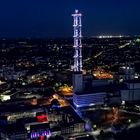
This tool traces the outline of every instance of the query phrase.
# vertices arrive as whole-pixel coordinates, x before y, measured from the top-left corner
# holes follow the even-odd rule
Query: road
[[[103,128],[99,128],[96,130],[89,133],[90,134],[96,137],[96,140],[97,138],[100,134],[101,129],[102,131],[103,129],[104,133],[108,133],[111,132],[111,124],[109,127]],[[84,109],[82,110],[83,112],[88,111],[95,111],[100,109],[103,110],[111,110],[111,108],[109,107],[102,107],[98,108],[94,108]],[[136,120],[136,121],[130,124],[127,129],[130,130],[128,129],[133,128],[140,127],[140,120]],[[127,114],[140,116],[140,113],[135,112],[131,112],[123,109],[119,109],[120,112],[127,113]],[[81,117],[81,114],[80,115]]]

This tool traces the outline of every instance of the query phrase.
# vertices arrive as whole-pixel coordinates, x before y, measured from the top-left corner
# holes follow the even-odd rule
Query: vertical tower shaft
[[[74,15],[73,13],[72,15],[74,19],[73,27],[74,29],[74,37],[73,35],[74,39],[74,47],[73,45],[74,49],[74,57],[73,55],[74,59],[74,72],[81,72],[82,70],[82,43],[81,39],[82,35],[81,29],[82,25],[81,20],[82,14],[78,12],[80,11],[76,10],[75,11]]]
[[[74,20],[73,24],[74,32],[74,46],[73,44],[74,52],[74,57],[73,55],[74,61],[74,67],[73,72],[74,70],[73,77],[73,85],[74,93],[81,93],[83,90],[83,82],[82,67],[82,43],[81,39],[82,35],[81,30],[82,25],[81,20],[82,14],[77,11],[79,10],[75,10],[75,12],[76,13],[72,14]]]

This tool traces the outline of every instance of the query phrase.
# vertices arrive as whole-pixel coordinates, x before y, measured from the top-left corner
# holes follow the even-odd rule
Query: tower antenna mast
[[[74,15],[73,13],[72,15],[74,19],[73,25],[74,31],[74,37],[73,35],[74,39],[74,47],[73,45],[74,51],[74,57],[73,55],[74,61],[74,72],[82,72],[82,40],[81,42],[82,34],[82,30],[81,32],[82,25],[81,20],[82,14],[78,12],[80,11],[76,10],[75,11]]]

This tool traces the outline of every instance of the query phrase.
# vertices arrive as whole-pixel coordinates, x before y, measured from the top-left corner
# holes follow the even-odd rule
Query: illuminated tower
[[[77,11],[79,10],[75,10],[75,13],[73,14],[72,15],[74,19],[73,28],[74,26],[74,37],[73,35],[74,39],[74,47],[73,45],[74,49],[74,72],[81,72],[82,70],[82,48],[81,50],[82,46],[81,37],[82,37],[81,32],[82,23],[81,22],[81,18],[82,14]]]
[[[72,14],[74,20],[73,24],[74,32],[74,47],[73,45],[74,51],[74,57],[73,55],[74,61],[74,67],[73,72],[74,70],[73,79],[73,83],[74,93],[77,92],[82,92],[83,88],[83,82],[82,67],[82,40],[81,42],[82,34],[81,29],[82,25],[81,20],[82,14],[78,12],[80,11],[77,10],[76,9],[74,14]]]

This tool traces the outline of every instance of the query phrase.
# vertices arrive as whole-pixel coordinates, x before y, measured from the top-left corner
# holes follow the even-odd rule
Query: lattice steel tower
[[[82,72],[82,42],[81,40],[82,34],[81,30],[82,26],[81,20],[82,14],[78,12],[80,11],[76,10],[75,11],[74,15],[73,13],[72,15],[74,19],[73,27],[74,29],[74,37],[73,35],[74,39],[74,47],[73,45],[74,51],[74,57],[73,55],[74,59],[74,72]]]

